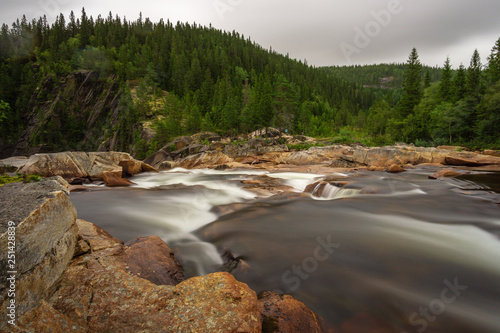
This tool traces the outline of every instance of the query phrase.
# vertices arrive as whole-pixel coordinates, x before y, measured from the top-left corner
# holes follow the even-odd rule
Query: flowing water
[[[217,271],[223,263],[220,255],[229,252],[240,261],[232,274],[256,291],[269,290],[291,294],[317,312],[337,332],[500,332],[500,190],[498,173],[475,173],[455,179],[431,180],[427,177],[434,169],[418,168],[409,172],[395,175],[382,172],[359,172],[335,176],[349,181],[345,187],[333,182],[325,186],[320,196],[292,198],[259,198],[241,188],[241,180],[264,174],[279,179],[299,192],[322,177],[321,175],[293,173],[268,173],[264,171],[247,171],[175,170],[158,174],[144,174],[133,178],[136,187],[115,189],[92,187],[90,191],[71,194],[80,218],[96,223],[114,236],[126,241],[141,236],[158,235],[170,245],[190,276]],[[235,212],[219,217],[213,207],[233,203],[247,203],[234,207]]]

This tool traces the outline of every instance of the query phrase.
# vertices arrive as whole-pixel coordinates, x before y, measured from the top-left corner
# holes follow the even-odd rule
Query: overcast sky
[[[422,63],[433,66],[442,64],[448,55],[456,68],[460,63],[468,66],[473,50],[478,48],[484,64],[495,42],[500,36],[500,0],[494,0],[334,0],[163,0],[122,0],[118,1],[90,0],[2,0],[0,7],[0,22],[10,25],[13,21],[25,14],[29,20],[46,14],[51,23],[60,11],[67,17],[72,9],[79,18],[82,6],[95,18],[100,14],[105,17],[111,12],[129,20],[137,20],[140,11],[154,22],[160,19],[193,23],[205,25],[211,24],[216,28],[231,31],[235,30],[266,48],[272,47],[276,51],[298,59],[306,59],[310,65],[320,66],[379,63],[384,62],[405,62],[412,48],[417,47]]]

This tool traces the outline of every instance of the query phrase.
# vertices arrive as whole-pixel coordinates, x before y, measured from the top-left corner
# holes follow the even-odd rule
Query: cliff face
[[[115,81],[113,76],[106,78],[100,78],[99,73],[81,70],[65,77],[58,77],[54,75],[49,75],[33,94],[25,110],[21,110],[23,121],[26,127],[16,144],[0,149],[3,157],[15,155],[31,155],[35,153],[69,150],[96,150],[107,137],[113,137],[111,130],[118,120],[120,112],[120,93],[118,85]],[[116,147],[105,147],[112,150]]]

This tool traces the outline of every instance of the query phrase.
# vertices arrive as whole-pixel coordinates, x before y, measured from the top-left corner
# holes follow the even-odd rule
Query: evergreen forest
[[[67,17],[62,14],[50,25],[45,17],[27,21],[25,17],[9,25],[3,23],[0,35],[0,146],[14,145],[29,132],[24,144],[29,147],[43,146],[52,151],[75,149],[95,150],[106,140],[112,138],[116,148],[123,151],[139,151],[142,157],[155,151],[174,137],[205,131],[215,132],[222,136],[236,137],[264,127],[274,127],[290,134],[305,135],[337,142],[376,145],[390,144],[399,141],[425,146],[451,144],[477,148],[500,148],[500,38],[493,47],[488,59],[480,59],[478,51],[471,50],[471,63],[456,69],[451,68],[449,59],[443,59],[443,68],[432,68],[421,65],[416,48],[412,50],[406,63],[342,67],[316,67],[265,48],[237,32],[229,32],[199,25],[161,20],[155,23],[140,15],[134,22],[114,15],[91,17],[82,9],[81,13]],[[103,108],[109,112],[92,117],[90,112],[71,102],[66,78],[72,74],[94,72],[95,85],[102,87],[100,94],[113,92],[117,97]],[[155,138],[146,140],[141,134],[145,127],[154,130]]]

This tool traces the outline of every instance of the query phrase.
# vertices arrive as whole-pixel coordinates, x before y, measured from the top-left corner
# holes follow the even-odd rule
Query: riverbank
[[[185,280],[182,268],[167,244],[157,237],[140,238],[123,243],[92,223],[76,219],[76,212],[68,196],[70,190],[88,190],[87,184],[117,186],[134,185],[126,177],[172,168],[231,170],[246,170],[331,175],[309,185],[302,194],[265,173],[252,176],[240,182],[242,187],[260,197],[276,196],[279,201],[311,195],[319,197],[336,189],[355,190],[361,193],[371,193],[372,187],[360,187],[351,179],[335,176],[337,172],[369,171],[397,173],[423,166],[435,168],[437,172],[429,177],[435,179],[464,175],[472,170],[500,171],[500,160],[497,156],[439,148],[419,148],[405,145],[375,148],[336,145],[293,151],[280,144],[270,144],[259,138],[238,146],[213,142],[201,152],[189,144],[178,150],[187,152],[174,156],[165,154],[165,148],[145,161],[138,161],[124,153],[81,153],[72,152],[35,155],[29,158],[12,158],[0,161],[1,165],[14,167],[21,173],[34,173],[50,177],[38,183],[5,185],[0,189],[2,196],[2,246],[8,248],[10,222],[14,223],[20,256],[16,260],[16,308],[15,319],[20,325],[12,331],[66,332],[69,326],[77,331],[119,330],[124,332],[141,330],[152,331],[182,331],[196,327],[203,331],[218,327],[237,332],[240,327],[246,327],[245,331],[260,332],[263,326],[281,327],[283,331],[293,331],[300,327],[307,327],[308,332],[321,331],[320,319],[301,302],[272,293],[264,295],[261,299],[245,284],[239,282],[229,273],[217,273]],[[235,205],[217,207],[219,216],[235,211]],[[3,307],[9,305],[8,285],[3,284]],[[2,260],[2,266],[5,282],[8,261]],[[298,321],[291,320],[297,312],[301,314]],[[111,174],[115,181],[108,181]],[[226,264],[232,265],[230,257]]]

